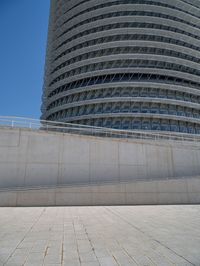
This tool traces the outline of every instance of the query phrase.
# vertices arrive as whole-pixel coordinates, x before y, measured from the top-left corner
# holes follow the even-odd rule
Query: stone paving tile
[[[81,253],[80,256],[80,260],[81,264],[84,263],[94,262],[98,261],[94,253],[90,252],[86,253]]]
[[[81,263],[81,266],[99,266],[100,265],[99,262],[87,262],[85,263]]]
[[[105,258],[100,258],[99,261],[101,266],[117,266],[121,264],[117,263],[117,261],[112,257],[103,257]]]
[[[178,205],[176,206],[129,206],[81,207],[17,208],[0,208],[0,266],[66,266],[144,266],[200,266],[200,205]]]

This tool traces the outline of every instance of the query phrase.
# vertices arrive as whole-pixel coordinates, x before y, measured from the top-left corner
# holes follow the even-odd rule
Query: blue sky
[[[39,118],[41,114],[40,110],[41,102],[43,79],[45,58],[47,34],[49,11],[50,0],[0,0],[0,34],[1,32],[0,42],[0,115],[18,116],[22,116],[35,118]]]

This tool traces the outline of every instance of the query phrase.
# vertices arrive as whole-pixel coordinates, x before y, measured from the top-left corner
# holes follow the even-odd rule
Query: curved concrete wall
[[[200,100],[199,93],[195,94],[194,90],[198,91],[200,87],[200,70],[199,66],[200,58],[200,18],[199,14],[200,4],[189,3],[185,1],[175,0],[166,1],[162,0],[99,0],[52,0],[50,20],[42,111],[42,119],[76,123],[115,128],[132,129],[174,131],[189,133],[200,133]],[[175,106],[167,101],[176,101]],[[195,108],[192,103],[196,103]]]
[[[109,204],[142,203],[165,203],[170,202],[170,192],[173,192],[175,197],[177,191],[185,194],[183,203],[189,203],[188,189],[188,185],[192,186],[196,181],[198,185],[193,185],[200,193],[200,182],[194,180],[194,176],[200,176],[200,146],[198,143],[149,141],[127,140],[74,135],[41,131],[34,131],[26,129],[18,129],[0,128],[0,191],[2,205],[5,200],[9,206],[10,199],[12,203],[14,199],[5,198],[9,195],[25,195],[25,198],[30,196],[36,199],[31,202],[39,200],[40,204],[45,199],[47,204],[51,205],[55,200],[55,191],[50,190],[50,194],[46,193],[48,187],[57,188],[57,196],[62,189],[72,197],[68,204],[99,204],[103,202]],[[139,202],[135,196],[133,201],[122,201],[120,195],[115,194],[115,200],[109,197],[114,185],[118,193],[121,186],[129,188],[129,185],[137,191],[135,183],[140,184],[140,195],[145,195],[152,186],[157,190],[152,190],[152,195],[155,199],[155,195],[161,193],[163,189],[169,185],[166,196],[166,201],[149,199],[144,197],[143,202],[141,196]],[[104,194],[99,195],[99,201],[83,201],[84,197],[90,197],[91,191],[96,192],[100,188],[106,189]],[[84,194],[83,198],[77,198],[73,192],[83,185]],[[37,198],[37,192],[34,196],[34,190],[30,193],[25,191],[12,193],[19,188],[23,190],[32,188],[36,187],[36,190],[42,198]],[[126,192],[122,187],[123,198]],[[69,198],[63,199],[64,205]],[[62,204],[62,199],[60,199],[58,204]],[[4,192],[6,188],[11,192]],[[50,201],[47,200],[50,196]]]

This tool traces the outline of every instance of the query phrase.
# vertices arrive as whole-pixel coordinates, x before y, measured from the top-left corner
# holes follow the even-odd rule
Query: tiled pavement
[[[185,265],[200,265],[200,206],[196,205],[187,206],[181,205],[179,206],[133,206],[99,207],[77,207],[7,208],[0,208],[0,265],[12,266],[29,265],[33,265],[38,266],[42,265],[95,266],[117,266],[144,265],[148,266],[155,265],[163,266],[174,265],[184,266]]]

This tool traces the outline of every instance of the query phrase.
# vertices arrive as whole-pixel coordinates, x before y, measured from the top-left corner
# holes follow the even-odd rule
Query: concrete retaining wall
[[[0,189],[9,188],[9,192],[0,192],[0,205],[5,206],[10,205],[14,206],[31,205],[53,205],[110,204],[148,204],[181,203],[195,203],[200,202],[199,192],[200,185],[199,178],[193,176],[200,176],[200,145],[193,143],[142,141],[111,139],[72,135],[57,133],[50,133],[42,131],[35,131],[24,129],[16,129],[0,128]],[[23,188],[45,186],[63,186],[63,188],[46,189],[23,191],[14,191],[18,186]],[[113,187],[117,190],[112,192]],[[64,186],[69,184],[71,187]],[[79,186],[83,183],[83,187]]]

